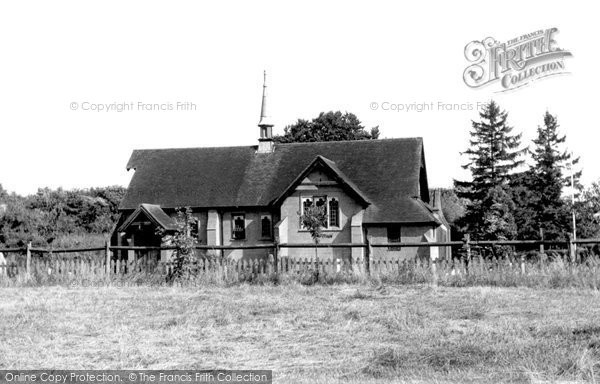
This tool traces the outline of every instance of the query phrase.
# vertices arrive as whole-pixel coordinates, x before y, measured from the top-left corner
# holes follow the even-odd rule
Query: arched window
[[[331,198],[329,202],[329,225],[332,227],[339,227],[340,223],[339,222],[339,203],[337,199],[333,198]]]
[[[238,240],[242,240],[245,239],[245,215],[243,214],[233,214],[232,217],[232,239]]]
[[[261,237],[264,238],[268,238],[268,239],[272,238],[272,223],[271,216],[266,214],[261,216]]]
[[[196,238],[196,240],[199,236],[200,228],[200,223],[198,219],[196,218],[194,218],[190,224],[190,232],[191,237]]]
[[[313,203],[312,198],[304,198],[302,204],[302,206],[303,214],[307,214],[308,209],[312,206]]]
[[[321,197],[314,197],[316,207],[321,207],[325,216],[324,217],[323,223],[322,223],[324,228],[328,228],[327,217],[327,197],[323,196],[319,196]]]

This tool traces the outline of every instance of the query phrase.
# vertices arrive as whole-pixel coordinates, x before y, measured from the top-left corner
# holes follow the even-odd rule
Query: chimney
[[[262,99],[260,119],[258,124],[260,131],[258,150],[257,153],[269,153],[273,152],[274,147],[272,131],[273,125],[267,115],[267,94],[266,75],[266,71],[264,71],[263,94]]]
[[[438,189],[440,188],[434,190],[433,201],[433,205],[432,203],[433,208],[437,211],[442,211],[441,189]]]

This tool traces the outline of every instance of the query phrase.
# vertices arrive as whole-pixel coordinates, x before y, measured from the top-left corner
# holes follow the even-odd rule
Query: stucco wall
[[[438,226],[435,231],[436,242],[446,242],[450,241],[450,230],[444,225]],[[452,252],[452,247],[438,247],[439,259],[447,259],[451,258]]]
[[[193,211],[192,216],[198,219],[199,224],[198,233],[198,237],[197,239],[199,244],[203,244],[203,245],[207,244],[207,233],[206,228],[207,230],[208,212],[206,211],[201,211],[199,212],[194,212]]]
[[[339,200],[340,222],[339,230],[331,228],[323,230],[323,236],[320,240],[321,244],[340,243],[351,243],[351,217],[363,209],[338,186],[320,186],[301,184],[291,195],[286,198],[281,207],[281,217],[288,217],[287,230],[287,238],[289,243],[314,243],[309,232],[300,228],[299,212],[301,211],[301,197],[322,196],[334,197]],[[334,260],[338,258],[349,258],[351,254],[351,249],[347,248],[337,248],[333,249],[319,248],[318,252],[319,258]],[[288,250],[288,256],[296,258],[314,258],[314,249],[292,248]],[[306,178],[312,182],[321,181],[326,178],[324,175],[320,176],[316,173]]]
[[[261,213],[270,213],[266,211],[259,211],[239,209],[240,210],[229,210],[221,212],[222,222],[222,235],[223,245],[228,246],[237,246],[261,244],[273,243],[273,238],[267,239],[261,238],[261,226],[260,217]],[[242,250],[228,250],[224,251],[224,256],[235,260],[259,258],[264,258],[273,253],[273,249],[244,249]],[[245,234],[246,238],[243,240],[236,240],[232,238],[232,214],[243,213],[245,216],[245,224],[246,222]],[[276,223],[277,217],[271,214],[272,226]]]
[[[381,257],[387,257],[391,256],[398,257],[402,259],[411,259],[416,257],[425,258],[429,258],[430,254],[429,248],[425,247],[420,247],[402,248],[398,251],[390,250],[386,247],[378,247],[372,249],[373,251],[372,257],[376,258]],[[433,227],[431,226],[415,225],[401,225],[401,242],[426,242],[425,235],[428,231],[432,231]],[[387,230],[387,226],[376,226],[368,225],[366,231],[370,244],[384,243],[388,243]]]
[[[198,243],[201,245],[215,245],[238,246],[260,244],[272,243],[274,239],[262,239],[261,234],[260,217],[261,213],[270,213],[266,211],[249,211],[244,209],[220,211],[212,210],[209,211],[205,210],[194,211],[191,215],[199,220],[199,226]],[[229,257],[235,260],[245,259],[264,258],[274,251],[267,249],[260,249],[256,250],[226,250],[222,252],[224,256]],[[232,234],[231,218],[233,213],[242,213],[245,215],[246,229],[246,240],[235,240],[231,238]],[[214,216],[212,225],[209,221],[209,214]],[[272,214],[272,220],[277,220],[276,216]],[[210,229],[211,225],[221,227]],[[175,212],[170,216],[176,217]],[[212,251],[218,254],[219,251]]]

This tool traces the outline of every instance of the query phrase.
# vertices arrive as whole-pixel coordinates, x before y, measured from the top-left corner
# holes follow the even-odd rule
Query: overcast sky
[[[128,184],[131,174],[124,168],[133,149],[141,148],[257,145],[263,69],[269,75],[269,111],[278,133],[299,118],[311,119],[321,111],[340,110],[355,113],[367,128],[378,125],[384,138],[423,136],[430,186],[451,186],[453,178],[465,177],[459,151],[466,149],[471,119],[477,118],[477,110],[441,111],[438,103],[475,105],[493,98],[509,113],[509,123],[524,135],[525,145],[532,139],[546,109],[557,116],[570,148],[582,158],[584,184],[600,179],[598,142],[597,95],[599,88],[597,14],[592,4],[542,1],[457,2],[304,2],[80,1],[18,1],[0,3],[0,182],[6,189],[23,194],[35,192],[41,186],[65,188]],[[463,53],[467,42],[492,37],[503,42],[534,31],[557,27],[556,44],[574,55],[564,61],[568,74],[546,78],[511,92],[497,93],[498,87],[468,88],[462,78],[468,63]],[[402,112],[382,110],[384,104],[434,103],[434,110]],[[134,109],[122,112],[82,110],[86,105],[133,102]],[[173,110],[159,111],[140,110],[140,104],[173,104]],[[196,110],[177,110],[177,102],[196,104]]]

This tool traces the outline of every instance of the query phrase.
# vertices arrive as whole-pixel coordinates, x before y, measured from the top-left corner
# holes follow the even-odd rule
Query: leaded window
[[[329,226],[334,227],[339,227],[339,203],[337,199],[333,198],[331,198],[329,202]]]
[[[327,207],[327,197],[325,196],[317,196],[319,197],[314,197],[314,202],[316,207],[318,208],[322,208],[325,216],[323,223],[323,228],[328,228]]]
[[[246,238],[245,233],[245,215],[243,214],[233,214],[232,217],[232,239],[238,240],[242,240]]]

